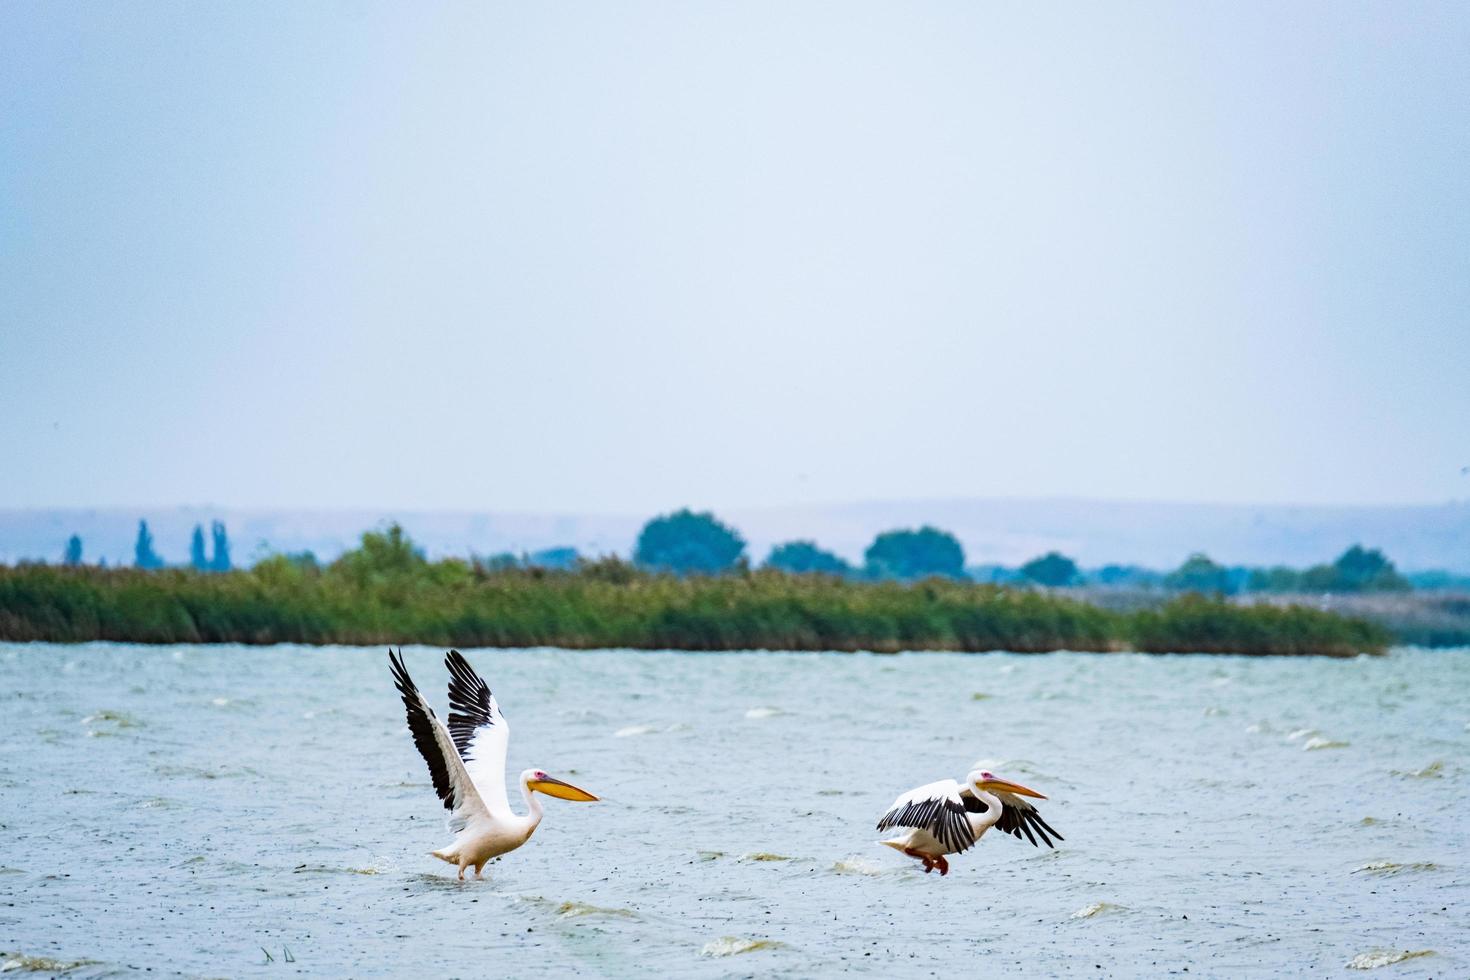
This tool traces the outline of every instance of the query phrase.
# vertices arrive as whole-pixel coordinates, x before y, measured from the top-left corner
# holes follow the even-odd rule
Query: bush
[[[494,570],[455,559],[428,563],[398,527],[364,535],[362,546],[322,569],[310,556],[274,556],[249,569],[210,574],[183,568],[157,571],[34,565],[0,569],[0,640],[381,644],[394,643],[506,647],[867,650],[1118,650],[1345,654],[1381,650],[1389,639],[1380,627],[1305,608],[1240,607],[1191,595],[1150,613],[1114,612],[1064,596],[934,578],[914,584],[766,571],[731,576],[651,574],[615,557],[581,563],[572,572],[514,566]]]

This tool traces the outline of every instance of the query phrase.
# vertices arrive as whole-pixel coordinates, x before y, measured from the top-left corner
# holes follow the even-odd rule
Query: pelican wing
[[[452,738],[412,680],[401,659],[390,650],[390,662],[395,682],[405,704],[408,725],[416,746],[427,763],[436,792],[450,814],[447,820],[450,831],[458,834],[472,817],[488,816],[485,805],[458,752]]]
[[[951,853],[963,852],[975,843],[974,831],[967,816],[967,802],[962,798],[960,784],[952,779],[945,779],[913,789],[899,796],[878,822],[877,829],[886,830],[895,827],[905,827],[925,830]]]
[[[1034,806],[1026,799],[1007,792],[991,790],[1002,803],[1002,812],[995,826],[1001,831],[1021,839],[1023,831],[1028,840],[1035,846],[1039,847],[1037,836],[1049,847],[1054,848],[1051,837],[1060,840],[1065,839],[1042,819]]]
[[[450,650],[444,663],[450,672],[448,730],[470,776],[490,812],[505,814],[510,812],[505,783],[505,769],[509,732],[508,724],[488,686],[457,650]]]

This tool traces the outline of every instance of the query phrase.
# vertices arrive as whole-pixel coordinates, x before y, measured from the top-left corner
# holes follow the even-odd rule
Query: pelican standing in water
[[[1020,839],[1023,832],[1033,845],[1040,847],[1036,837],[1054,849],[1051,838],[1065,839],[1041,818],[1034,806],[1021,797],[1047,799],[1042,794],[978,768],[968,774],[963,784],[949,778],[921,786],[900,795],[878,822],[877,829],[904,828],[898,836],[878,842],[922,861],[926,874],[937,868],[943,877],[950,870],[945,855],[960,853],[972,846],[993,826]]]
[[[537,793],[573,801],[596,801],[598,797],[535,768],[521,773],[520,782],[528,811],[524,817],[511,812],[505,786],[505,763],[509,734],[508,725],[488,687],[458,651],[449,651],[444,662],[450,673],[448,727],[441,723],[406,671],[401,656],[388,651],[394,679],[407,711],[407,722],[415,744],[428,765],[435,789],[448,812],[448,830],[456,836],[450,845],[430,854],[458,867],[458,878],[464,881],[466,868],[473,866],[478,879],[487,860],[523,846],[538,826],[544,814]]]

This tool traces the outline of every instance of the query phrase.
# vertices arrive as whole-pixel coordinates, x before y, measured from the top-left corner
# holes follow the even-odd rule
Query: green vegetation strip
[[[686,578],[649,574],[611,558],[562,573],[536,569],[492,569],[453,559],[431,563],[412,553],[372,555],[359,550],[324,568],[278,556],[247,570],[223,573],[30,565],[0,568],[0,640],[61,642],[386,644],[419,643],[443,646],[680,649],[705,651],[750,649],[872,651],[929,650],[1042,652],[1051,650],[1178,652],[1350,656],[1383,651],[1391,638],[1384,629],[1365,621],[1302,607],[1241,606],[1190,595],[1141,613],[1111,611],[1051,593],[933,579],[913,584],[851,581],[831,576],[762,571]]]

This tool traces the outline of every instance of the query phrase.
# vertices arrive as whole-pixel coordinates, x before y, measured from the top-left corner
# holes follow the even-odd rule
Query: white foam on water
[[[1348,969],[1365,970],[1373,969],[1396,964],[1411,959],[1434,955],[1434,951],[1426,949],[1417,951],[1401,950],[1375,950],[1359,954],[1346,964]]]
[[[838,874],[853,874],[874,877],[881,876],[887,869],[872,861],[855,856],[835,861],[830,870]]]
[[[1303,751],[1312,751],[1326,749],[1348,747],[1349,743],[1345,741],[1332,740],[1321,736],[1314,736],[1303,744]]]
[[[1117,910],[1119,907],[1110,903],[1104,902],[1094,902],[1078,910],[1069,917],[1075,919],[1082,919],[1091,918],[1103,913]]]
[[[726,936],[706,943],[701,950],[701,956],[720,957],[743,954],[760,950],[781,948],[784,944],[771,940],[760,940]]]

